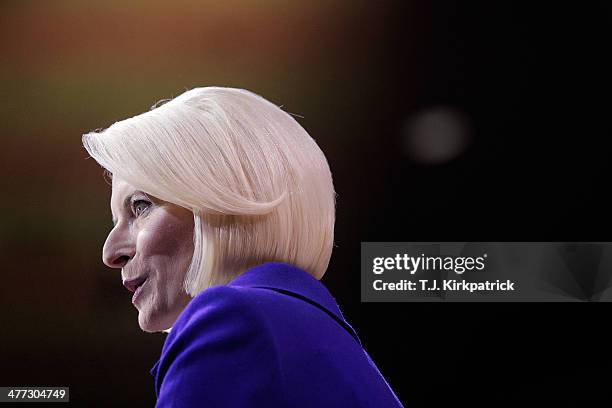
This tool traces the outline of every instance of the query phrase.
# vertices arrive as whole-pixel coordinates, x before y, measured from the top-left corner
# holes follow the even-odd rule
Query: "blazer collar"
[[[237,286],[257,288],[267,288],[299,298],[321,309],[333,318],[350,333],[361,346],[361,342],[355,331],[346,321],[333,297],[326,287],[318,280],[304,270],[290,264],[281,262],[267,262],[251,268],[244,272],[228,284],[230,286]]]
[[[251,268],[244,272],[227,285],[232,286],[270,288],[283,290],[315,302],[322,306],[339,318],[344,320],[343,316],[331,294],[323,284],[311,275],[303,270],[290,264],[279,262],[267,262]]]

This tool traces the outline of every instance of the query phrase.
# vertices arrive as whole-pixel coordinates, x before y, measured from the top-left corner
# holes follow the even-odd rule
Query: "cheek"
[[[138,234],[137,243],[138,249],[144,255],[163,255],[170,256],[179,255],[188,251],[193,248],[192,239],[192,230],[188,225],[166,222],[162,218],[157,220],[153,220],[140,230]]]

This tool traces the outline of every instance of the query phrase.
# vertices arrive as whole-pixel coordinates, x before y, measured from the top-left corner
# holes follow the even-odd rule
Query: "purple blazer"
[[[394,408],[402,405],[363,347],[355,331],[345,320],[334,299],[322,283],[303,270],[285,263],[268,262],[249,269],[228,284],[210,287],[194,297],[177,319],[163,346],[161,357],[150,372],[155,377],[156,407],[244,408],[253,407],[329,408],[351,407]]]

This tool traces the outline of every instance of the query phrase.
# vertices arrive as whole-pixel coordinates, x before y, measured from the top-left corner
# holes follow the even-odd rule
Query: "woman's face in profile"
[[[114,175],[112,184],[111,209],[115,225],[107,237],[103,250],[103,262],[111,268],[121,268],[121,277],[125,285],[131,292],[135,290],[133,302],[139,313],[138,319],[141,329],[147,332],[157,332],[170,328],[191,298],[184,290],[183,282],[193,254],[193,213],[185,208],[161,200],[137,190],[127,182]]]

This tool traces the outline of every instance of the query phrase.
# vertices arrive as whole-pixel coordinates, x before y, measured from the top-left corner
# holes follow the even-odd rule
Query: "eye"
[[[135,216],[139,216],[143,213],[148,209],[150,204],[148,201],[144,200],[135,200],[133,203],[133,209]]]

